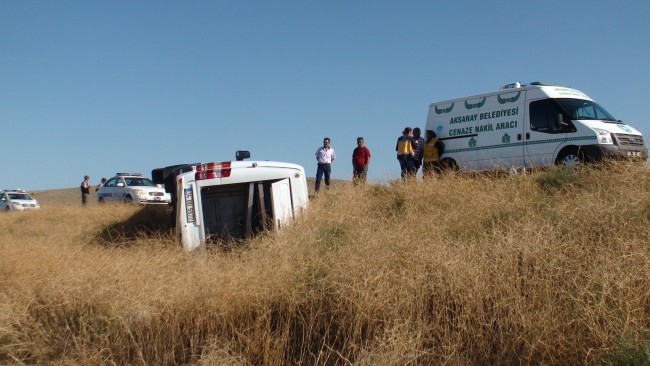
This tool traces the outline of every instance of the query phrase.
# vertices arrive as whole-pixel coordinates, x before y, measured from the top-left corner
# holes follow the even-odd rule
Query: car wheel
[[[133,199],[130,195],[126,195],[124,200],[125,204],[131,204],[133,203]]]
[[[5,212],[9,212],[10,211],[10,207],[8,206],[6,207],[5,208]]]
[[[580,166],[583,161],[583,158],[577,148],[571,148],[561,152],[556,161],[556,164],[568,167],[577,168]]]
[[[105,203],[105,199],[103,197],[99,197],[98,199],[98,203],[102,204]]]

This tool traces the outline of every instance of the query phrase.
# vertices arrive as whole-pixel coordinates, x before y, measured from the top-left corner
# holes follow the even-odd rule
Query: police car
[[[147,178],[138,173],[117,173],[115,177],[108,179],[97,191],[97,198],[99,203],[112,201],[117,202],[145,204],[169,204],[171,201],[171,196],[161,187],[157,185]]]
[[[0,191],[0,211],[20,211],[31,210],[40,208],[40,206],[36,199],[35,199],[23,190],[17,189],[11,190],[4,190]]]

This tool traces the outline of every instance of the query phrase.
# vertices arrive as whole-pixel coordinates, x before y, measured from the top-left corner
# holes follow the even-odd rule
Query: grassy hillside
[[[50,206],[54,205],[58,206],[65,205],[76,205],[81,206],[81,197],[80,188],[76,187],[77,188],[68,188],[47,190],[35,191],[28,191],[34,198],[38,200],[41,206]],[[97,203],[94,187],[91,191],[91,195],[89,200],[89,204],[94,205]]]
[[[81,206],[81,199],[80,188],[77,187],[73,188],[69,188],[45,190],[33,191],[28,191],[32,196],[38,200],[41,206],[49,206],[53,205],[57,206],[64,205],[72,205]],[[351,185],[351,181],[333,179],[331,183],[332,189],[345,189]],[[314,190],[314,178],[307,178],[309,194],[313,196]],[[91,205],[97,204],[96,196],[94,188],[92,188],[89,203]]]
[[[0,355],[0,364],[267,365],[303,364],[308,365],[423,365],[548,364],[552,365],[649,364],[650,355],[650,173],[645,166],[594,167],[575,172],[558,169],[511,177],[483,175],[450,175],[431,180],[355,189],[347,185],[312,200],[309,210],[286,231],[264,235],[240,246],[214,247],[203,253],[184,253],[173,240],[173,233],[164,224],[164,212],[120,205],[81,207],[77,205],[46,205],[38,212],[0,214]]]

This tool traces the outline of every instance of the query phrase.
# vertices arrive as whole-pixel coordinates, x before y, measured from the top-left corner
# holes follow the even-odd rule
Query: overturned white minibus
[[[171,193],[177,240],[189,251],[202,247],[207,243],[237,240],[250,237],[265,230],[280,229],[287,225],[292,218],[300,214],[308,205],[308,191],[304,168],[298,165],[289,163],[265,161],[225,161],[206,163],[182,164],[152,170],[152,175],[154,182],[165,185],[166,190]]]

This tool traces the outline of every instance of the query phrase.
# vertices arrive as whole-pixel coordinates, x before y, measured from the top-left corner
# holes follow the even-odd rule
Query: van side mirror
[[[563,120],[563,115],[561,114],[557,114],[556,119],[553,121],[552,130],[557,131],[562,129],[566,124]]]
[[[115,185],[118,187],[124,187],[124,183],[120,182],[119,182]]]
[[[248,151],[236,151],[236,160],[239,161],[250,158],[250,152]]]

